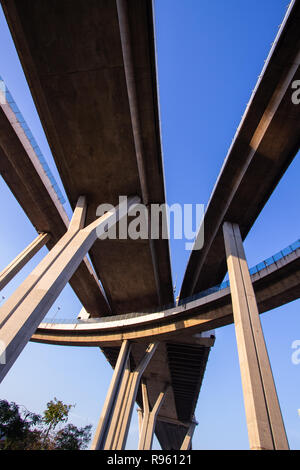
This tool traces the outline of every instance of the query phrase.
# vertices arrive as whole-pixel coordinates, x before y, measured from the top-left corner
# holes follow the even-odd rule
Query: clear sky
[[[156,0],[156,27],[162,134],[167,199],[168,203],[207,203],[215,182],[236,130],[287,8],[288,0]],[[54,396],[68,403],[77,404],[71,415],[71,421],[80,426],[90,423],[96,426],[111,376],[111,369],[99,349],[49,346],[29,343],[1,385],[0,397],[24,405],[32,411],[41,412]],[[232,325],[216,330],[216,343],[211,352],[196,411],[196,417],[199,423],[194,435],[193,448],[198,449],[248,449],[248,441],[234,329]],[[264,314],[261,318],[291,449],[300,449],[300,367],[292,364],[292,341],[300,339],[299,320],[300,300]],[[261,213],[245,242],[246,255],[251,266],[268,257],[300,237],[299,196],[300,160],[297,156]],[[60,181],[2,11],[0,11],[0,74],[5,81],[58,181]],[[2,179],[0,179],[1,224],[0,237],[0,271],[37,235]],[[67,286],[47,316],[61,318],[76,317],[81,307],[71,288]],[[172,273],[179,291],[189,253],[185,250],[183,241],[171,240]],[[44,248],[0,294],[0,306],[47,252]],[[138,430],[135,411],[127,445],[129,449],[137,448]],[[154,447],[159,448],[155,440]]]

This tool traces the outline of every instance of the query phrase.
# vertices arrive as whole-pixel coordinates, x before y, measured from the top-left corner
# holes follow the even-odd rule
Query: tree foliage
[[[47,407],[42,415],[30,412],[24,407],[13,402],[10,403],[5,400],[0,400],[0,448],[10,450],[80,450],[86,448],[91,438],[91,424],[79,429],[73,424],[65,424],[68,420],[70,408],[75,405],[67,405],[56,398],[47,403]]]

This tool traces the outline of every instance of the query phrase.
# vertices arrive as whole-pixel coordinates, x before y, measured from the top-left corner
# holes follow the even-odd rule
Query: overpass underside
[[[92,318],[124,315],[135,311],[140,312],[174,302],[168,241],[161,237],[157,240],[100,240],[107,230],[107,223],[119,224],[142,203],[146,205],[166,203],[161,150],[155,55],[155,40],[152,2],[147,0],[79,0],[75,2],[64,0],[1,0],[6,17],[43,126],[73,212],[71,221],[66,220],[62,205],[51,189],[48,179],[40,170],[32,144],[8,103],[1,105],[0,126],[1,173],[40,235],[0,276],[0,282],[6,283],[45,242],[51,250],[0,310],[1,339],[6,345],[6,364],[0,364],[0,381],[4,378],[29,340],[40,340],[40,324],[68,281]],[[199,313],[199,304],[191,313],[180,306],[173,316],[163,315],[152,326],[150,320],[131,322],[131,328],[114,326],[99,339],[99,332],[80,333],[80,325],[70,332],[70,345],[81,341],[101,347],[114,370],[112,379],[93,443],[93,449],[124,449],[134,405],[139,404],[140,430],[139,449],[150,449],[155,431],[163,449],[189,449],[196,422],[194,414],[213,338],[200,334],[212,327],[235,322],[250,443],[251,449],[287,449],[288,445],[259,318],[260,303],[267,309],[299,296],[299,279],[294,272],[284,278],[289,287],[280,291],[282,271],[262,280],[257,302],[248,269],[242,242],[277,183],[299,148],[299,108],[293,106],[289,95],[291,81],[299,77],[299,36],[300,1],[294,1],[291,5],[271,55],[223,167],[204,219],[207,229],[204,249],[191,255],[181,292],[181,300],[221,281],[228,269],[230,288],[225,296],[217,295],[213,309]],[[63,344],[61,331],[54,335],[51,329],[44,334],[44,342]],[[109,202],[113,209],[101,216],[97,216],[97,206]],[[128,196],[127,202],[119,202],[119,196]],[[29,197],[33,188],[36,198]]]

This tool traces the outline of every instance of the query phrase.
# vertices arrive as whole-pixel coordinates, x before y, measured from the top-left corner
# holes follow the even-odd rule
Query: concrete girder
[[[14,277],[30,260],[51,238],[50,234],[46,233],[41,233],[11,262],[0,274],[0,290],[2,290]]]

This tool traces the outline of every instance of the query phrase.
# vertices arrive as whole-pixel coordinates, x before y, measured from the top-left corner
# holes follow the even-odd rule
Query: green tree
[[[54,430],[59,423],[67,422],[70,409],[73,405],[68,405],[59,400],[55,397],[54,399],[47,403],[47,407],[44,413],[43,422],[48,426],[46,430],[44,440],[44,445],[48,438],[50,431]]]
[[[78,450],[86,448],[91,438],[91,424],[79,429],[74,425],[69,423],[62,428],[55,432],[57,426],[67,422],[70,409],[73,405],[67,405],[55,398],[47,403],[47,407],[42,416],[28,411],[25,407],[20,406],[13,402],[10,403],[5,400],[0,400],[0,449],[21,450]]]
[[[42,417],[40,415],[30,412],[24,407],[26,411],[20,410],[20,406],[13,402],[10,403],[5,400],[0,400],[0,439],[3,439],[3,443],[2,448],[16,450],[34,448],[36,444],[40,441],[41,432],[36,426],[40,425],[42,421]]]
[[[91,429],[92,425],[88,425],[82,428],[78,428],[72,424],[68,424],[62,429],[57,432],[55,439],[55,450],[76,450],[85,449],[90,441],[91,435]]]

